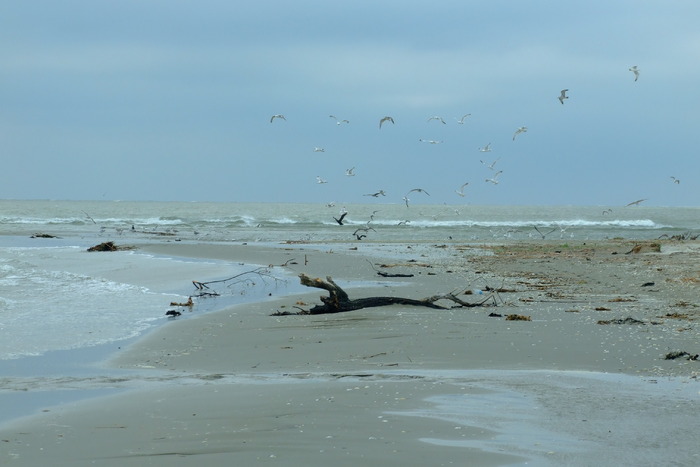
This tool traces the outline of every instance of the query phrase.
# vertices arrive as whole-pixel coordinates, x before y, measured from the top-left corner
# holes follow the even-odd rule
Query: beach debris
[[[686,360],[693,361],[698,361],[700,354],[692,354],[686,351],[673,351],[666,354],[664,358],[666,360],[674,360],[682,357],[686,357]]]
[[[407,274],[397,273],[395,274],[383,272],[376,269],[371,261],[367,260],[367,261],[375,272],[380,276],[385,277],[414,277],[414,275],[412,274]],[[382,265],[382,267],[387,267],[384,265]]]
[[[646,282],[642,284],[641,287],[650,287],[655,285],[655,282]]]
[[[635,244],[633,248],[626,252],[625,254],[637,254],[645,252],[661,252],[661,245],[655,241],[651,243],[641,244]]]
[[[529,316],[522,315],[516,314],[508,314],[505,319],[505,320],[510,321],[531,321],[531,317]]]
[[[36,233],[32,235],[31,234],[30,238],[61,238],[54,235],[42,233]]]
[[[627,317],[623,319],[604,320],[600,320],[596,323],[602,325],[617,324],[641,325],[647,324],[643,321],[641,321],[631,317]],[[654,324],[656,323],[651,323]]]
[[[194,303],[191,296],[190,295],[187,302],[171,302],[170,305],[171,306],[192,307],[194,306]]]
[[[173,317],[181,316],[181,312],[180,312],[176,310],[168,310],[165,314],[166,316]]]
[[[683,313],[674,312],[672,313],[667,313],[663,316],[658,316],[661,318],[669,318],[685,320],[691,320],[691,316],[689,314]]]
[[[220,296],[221,294],[211,288],[211,284],[225,284],[227,288],[231,289],[234,285],[254,286],[258,283],[254,280],[257,278],[264,282],[267,279],[271,279],[277,282],[284,282],[284,280],[275,277],[270,273],[271,267],[262,266],[249,271],[237,274],[228,278],[204,282],[193,280],[192,283],[199,292],[195,295],[197,297]],[[241,290],[239,294],[245,294],[245,290]],[[292,259],[287,262],[292,262]]]
[[[693,234],[689,231],[682,234],[678,234],[671,236],[667,235],[669,234],[664,234],[658,237],[659,239],[666,238],[672,240],[680,241],[689,240],[696,240],[700,238],[700,234]]]
[[[319,288],[327,291],[329,296],[321,296],[320,299],[323,305],[317,305],[308,310],[301,310],[297,313],[283,312],[274,312],[272,316],[295,315],[306,315],[327,314],[352,311],[367,308],[394,305],[400,305],[417,306],[443,310],[449,309],[436,303],[441,300],[448,300],[454,302],[463,307],[475,307],[482,306],[493,297],[489,295],[479,303],[468,303],[458,298],[453,292],[420,299],[415,299],[400,297],[388,297],[384,296],[355,299],[350,299],[346,291],[336,284],[329,275],[325,280],[318,278],[312,278],[302,273],[299,276],[301,284],[308,287]]]
[[[87,251],[92,252],[117,251],[128,250],[132,250],[136,248],[132,246],[119,246],[111,241],[107,241],[109,242],[104,242],[94,246],[88,248]]]

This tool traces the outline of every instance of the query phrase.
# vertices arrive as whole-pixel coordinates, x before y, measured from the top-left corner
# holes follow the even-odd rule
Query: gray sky
[[[644,197],[648,206],[700,206],[700,2],[695,0],[662,2],[638,0],[606,1],[334,1],[124,0],[114,1],[40,0],[0,3],[0,151],[4,172],[0,198],[303,202],[400,202],[410,189],[420,187],[431,194],[410,193],[411,203],[621,205]],[[496,173],[485,165],[497,159],[498,185],[486,181]],[[363,195],[381,190],[388,196],[376,200]],[[383,116],[392,116],[396,124],[378,125]],[[565,87],[570,97],[561,104],[557,97]],[[529,129],[512,140],[515,130],[523,125]],[[638,82],[629,68],[639,66]],[[338,125],[329,115],[351,122]],[[447,124],[427,119],[441,115]],[[464,198],[455,193],[465,182]],[[455,119],[470,112],[463,125]],[[269,123],[273,113],[286,116]],[[491,142],[492,152],[478,151]],[[344,174],[354,166],[355,177]],[[329,183],[317,184],[317,175]]]

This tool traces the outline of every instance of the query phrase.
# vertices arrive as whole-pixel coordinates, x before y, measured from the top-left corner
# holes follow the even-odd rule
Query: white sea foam
[[[4,338],[0,342],[0,360],[42,354],[48,351],[78,348],[118,341],[138,335],[164,319],[164,313],[171,301],[184,302],[193,276],[201,280],[225,277],[233,272],[233,267],[224,263],[198,261],[194,262],[157,257],[133,252],[90,253],[79,247],[4,248],[0,250],[0,332]]]

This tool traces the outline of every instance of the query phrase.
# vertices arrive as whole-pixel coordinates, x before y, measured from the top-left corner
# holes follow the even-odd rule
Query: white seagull
[[[434,140],[429,140],[419,139],[420,143],[421,142],[432,144],[439,144],[444,142],[442,140],[438,141]]]
[[[625,205],[625,207],[630,206],[638,205],[644,201],[648,200],[646,199],[640,199],[629,203]]]
[[[272,116],[270,120],[270,123],[272,123],[275,118],[278,118],[286,121],[286,119],[284,115],[280,114],[276,114]]]
[[[429,196],[430,196],[428,192],[421,188],[416,188],[409,190],[403,198],[402,198],[406,205],[406,207],[409,207],[409,203],[410,199],[409,200],[408,195],[412,192],[420,192],[424,193]]]
[[[519,127],[515,132],[513,136],[513,141],[514,141],[516,136],[521,133],[527,132],[527,127],[523,126],[521,127]]]
[[[351,167],[353,168],[347,169],[345,171],[345,175],[348,176],[355,176],[355,175],[354,171],[355,167]]]
[[[673,176],[669,177],[672,179],[673,183],[678,184],[680,184],[680,180]]]
[[[393,118],[390,116],[386,116],[381,119],[380,118],[379,127],[381,129],[383,123],[389,121],[387,122],[391,122],[393,124],[395,123]]]
[[[491,143],[488,143],[487,145],[481,148],[478,148],[480,152],[491,152]]]
[[[464,192],[464,188],[469,184],[468,182],[461,185],[461,186],[459,190],[456,190],[456,192],[460,197],[464,197],[465,196]]]
[[[567,93],[568,89],[564,89],[560,91],[562,92],[558,98],[562,105],[564,104],[564,100],[569,98],[570,97],[566,96],[566,91]]]
[[[499,157],[491,163],[489,164],[488,164],[482,160],[480,160],[481,163],[485,165],[491,170],[495,170],[494,167],[496,163],[500,160],[500,157]]]
[[[415,188],[410,190],[409,190],[406,195],[407,196],[412,192],[420,192],[424,193],[429,196],[431,195],[425,190],[421,188]]]
[[[634,81],[636,82],[638,80],[639,74],[640,73],[638,68],[636,65],[629,68],[629,71],[633,72],[635,77]]]
[[[314,147],[314,152],[325,152],[325,149],[320,147]]]
[[[497,185],[499,182],[497,178],[502,172],[502,170],[497,172],[496,172],[493,177],[489,179],[485,179],[485,182],[489,182],[495,185]]]
[[[376,198],[377,197],[382,196],[386,196],[386,194],[384,190],[380,190],[377,192],[369,194],[365,194],[364,196],[371,196]]]
[[[440,123],[446,124],[446,123],[442,117],[438,116],[432,116],[427,119],[428,122],[432,120],[436,120],[442,122]]]
[[[341,125],[343,123],[350,123],[347,119],[339,120],[334,115],[330,115],[329,118],[331,118],[335,120],[337,125]]]
[[[462,116],[461,119],[456,119],[458,124],[464,124],[467,117],[471,116],[471,114],[466,114]]]
[[[324,179],[319,176],[317,176],[316,179],[318,184],[323,184],[328,183],[327,180]]]

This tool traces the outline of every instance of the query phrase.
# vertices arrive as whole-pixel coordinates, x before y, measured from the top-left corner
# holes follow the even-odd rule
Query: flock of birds
[[[504,170],[497,170],[495,166],[500,157],[490,162],[482,160],[480,162],[488,169],[492,172],[490,176],[484,179],[485,182],[495,185],[499,185],[499,178]],[[412,193],[422,193],[429,196],[428,192],[421,188],[415,188],[408,191],[401,199],[408,208],[410,199],[408,195]],[[391,116],[387,115],[379,119],[378,126],[380,130],[387,124],[395,125],[395,119]],[[521,126],[516,128],[512,136],[512,141],[515,141],[518,136],[528,131],[528,126]],[[568,93],[570,89],[562,89],[557,98],[563,106],[565,101],[569,99]],[[465,190],[468,186],[470,182],[465,182],[455,190],[456,194],[461,197],[466,197]],[[427,117],[427,122],[435,121],[446,126],[447,123],[444,118],[438,115]],[[349,120],[345,119],[340,119],[333,115],[329,115],[329,118],[333,119],[338,126],[349,124]],[[464,125],[471,114],[467,113],[458,118],[455,116],[456,124]],[[638,66],[629,67],[629,71],[633,73],[635,82],[639,79],[640,73]],[[443,140],[431,140],[421,138],[418,142],[435,145],[443,143]],[[492,151],[491,142],[483,146],[476,149],[483,153],[489,153]],[[386,196],[386,192],[382,189],[377,191],[363,195],[374,197]],[[286,117],[282,114],[276,114],[271,116],[270,123],[273,123],[277,119],[286,121]],[[355,167],[345,169],[345,175],[350,177],[355,175]],[[325,184],[329,182],[320,176],[316,176],[316,180],[318,184]],[[640,199],[627,204],[626,206],[631,206],[638,205],[647,199]],[[325,152],[324,147],[314,147],[313,152]],[[672,183],[679,184],[680,180],[672,176]],[[340,220],[342,224],[342,216]]]

